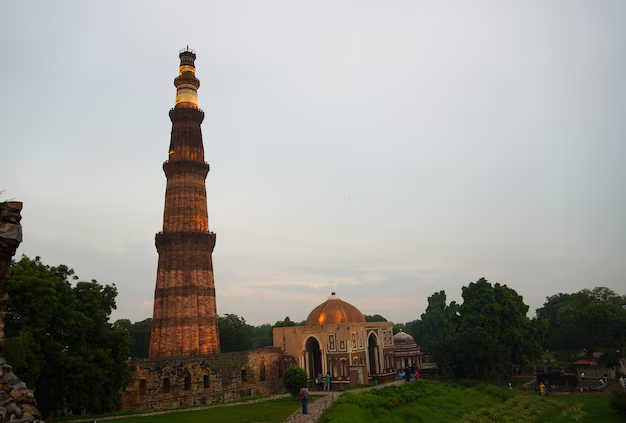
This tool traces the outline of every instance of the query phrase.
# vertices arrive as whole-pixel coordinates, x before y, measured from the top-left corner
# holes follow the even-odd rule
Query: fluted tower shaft
[[[195,77],[195,52],[187,48],[180,52],[179,76],[174,81],[177,90],[175,107],[168,112],[172,123],[169,159],[162,165],[167,179],[162,233],[156,235],[156,246],[159,256],[154,303],[154,311],[149,354],[151,358],[158,357],[189,356],[219,353],[220,348],[215,296],[212,256],[216,238],[214,233],[209,230],[205,181],[210,167],[205,161],[201,129],[204,113],[198,109],[197,92],[201,82]]]

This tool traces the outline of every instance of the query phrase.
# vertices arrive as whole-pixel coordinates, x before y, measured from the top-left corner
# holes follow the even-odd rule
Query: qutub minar
[[[285,355],[280,348],[268,347],[246,351],[221,354],[217,317],[212,257],[216,236],[209,228],[207,208],[206,181],[210,166],[205,162],[201,126],[205,113],[198,108],[197,92],[201,83],[195,75],[196,53],[187,47],[179,52],[180,63],[178,75],[175,79],[176,103],[169,113],[172,126],[168,158],[163,167],[167,180],[162,232],[157,233],[155,241],[159,257],[154,302],[154,310],[149,355],[148,359],[130,359],[135,368],[132,381],[122,393],[121,403],[122,409],[156,409],[228,401],[250,396],[267,395],[279,392],[281,388],[280,378],[285,365]]]
[[[407,366],[407,360],[395,363],[392,322],[368,323],[359,310],[334,295],[311,312],[304,326],[273,329],[273,346],[241,352],[220,353],[220,348],[212,258],[216,237],[209,227],[207,208],[206,179],[210,166],[205,162],[201,126],[205,113],[198,108],[198,90],[201,82],[195,76],[196,53],[188,47],[180,51],[179,75],[175,79],[176,101],[169,113],[172,127],[168,158],[163,167],[167,180],[162,231],[156,235],[155,243],[159,254],[149,355],[148,359],[131,359],[135,369],[132,381],[122,393],[121,403],[122,409],[156,409],[235,400],[240,398],[278,393],[283,389],[280,380],[285,367],[296,366],[306,369],[310,388],[319,373],[331,372],[335,385],[364,383],[395,378],[394,364]],[[417,358],[417,346],[412,343],[402,357]]]
[[[169,111],[172,128],[168,160],[162,165],[167,179],[162,233],[156,234],[156,247],[159,255],[154,302],[154,311],[149,355],[151,358],[215,354],[220,352],[212,258],[216,237],[209,229],[205,181],[210,167],[205,161],[201,127],[205,113],[198,108],[197,91],[201,84],[195,75],[195,52],[187,47],[180,54],[179,76],[173,81],[177,91],[175,107]]]

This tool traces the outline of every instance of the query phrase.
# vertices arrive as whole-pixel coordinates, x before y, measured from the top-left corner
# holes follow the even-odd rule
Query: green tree
[[[78,282],[73,270],[64,265],[54,267],[43,264],[38,256],[33,260],[25,256],[11,266],[12,277],[8,286],[9,299],[7,304],[5,354],[14,367],[15,372],[34,389],[39,408],[43,414],[66,407],[76,413],[86,411],[99,413],[119,408],[120,391],[130,380],[130,369],[127,362],[128,352],[128,334],[124,331],[114,329],[108,322],[111,312],[116,306],[115,301],[117,290],[114,285],[100,285],[94,279],[90,282]]]
[[[435,360],[441,368],[456,378],[488,379],[496,379],[508,374],[513,364],[522,364],[540,358],[547,323],[542,319],[531,319],[527,317],[528,307],[523,302],[523,298],[513,290],[497,283],[493,285],[483,278],[463,288],[463,302],[460,306],[453,302],[447,305],[445,292],[441,291],[429,297],[427,310],[422,316],[421,323],[416,325],[423,334],[422,345],[426,351],[431,351]]]
[[[566,294],[561,293],[547,297],[542,307],[536,310],[536,316],[547,321],[547,329],[544,347],[551,350],[561,350],[574,348],[573,341],[563,329],[558,321],[558,314],[561,308],[568,305],[572,298],[571,294]]]
[[[245,319],[233,314],[227,314],[218,317],[218,324],[221,349],[222,352],[227,352],[244,351],[252,349],[253,345],[253,336],[250,329],[250,326],[246,324]]]
[[[510,364],[524,364],[540,358],[546,327],[545,321],[527,318],[529,308],[523,301],[523,297],[519,295],[512,289],[498,283],[491,285],[486,279],[482,278],[475,283],[470,283],[468,287],[463,287],[463,303],[460,309],[462,320],[459,330],[463,331],[478,327],[483,329],[492,341],[504,347]]]
[[[571,295],[568,303],[558,310],[557,323],[564,333],[570,340],[574,348],[584,349],[590,353],[597,351],[610,350],[622,350],[626,344],[626,296],[617,295],[614,291],[604,287],[598,287],[591,290],[586,289]]]
[[[129,336],[129,356],[132,358],[147,358],[149,354],[149,349],[152,325],[152,318],[149,318],[132,324],[129,319],[121,319],[116,321],[113,325],[114,328],[126,331]]]
[[[447,344],[448,338],[456,335],[460,321],[460,317],[458,312],[459,308],[458,304],[454,301],[448,305],[446,302],[446,296],[445,291],[440,291],[435,293],[428,298],[428,305],[424,314],[422,314],[421,325],[423,333],[421,341],[425,351],[431,351],[436,358],[437,351],[441,351],[441,345]]]
[[[298,395],[301,388],[306,387],[307,378],[305,370],[301,368],[295,367],[289,367],[283,374],[282,380],[286,390],[294,397]]]
[[[364,315],[366,322],[387,322],[387,319],[382,316],[378,314],[374,314],[376,315]]]
[[[272,328],[273,328],[271,324],[263,324],[259,326],[249,326],[250,330],[253,336],[253,348],[260,348],[273,345],[273,337]]]
[[[292,321],[289,317],[284,317],[286,318],[282,321],[278,321],[272,326],[275,327],[284,327],[299,326],[303,326],[305,325],[305,321],[300,322],[296,322]]]

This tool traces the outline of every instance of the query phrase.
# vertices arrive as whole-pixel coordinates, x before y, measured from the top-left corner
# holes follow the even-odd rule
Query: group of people
[[[331,389],[331,378],[330,372],[327,372],[325,376],[321,373],[320,372],[316,380],[316,386],[318,391],[330,391]]]
[[[415,367],[410,367],[408,368],[403,369],[405,370],[400,370],[396,376],[396,380],[404,380],[408,382],[413,379],[418,381],[419,377],[419,370]]]

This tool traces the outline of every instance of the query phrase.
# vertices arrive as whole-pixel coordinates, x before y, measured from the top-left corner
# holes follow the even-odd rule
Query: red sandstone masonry
[[[156,283],[152,332],[149,356],[153,358],[166,357],[185,357],[220,353],[212,259],[212,254],[216,237],[209,230],[205,181],[210,167],[204,161],[204,153],[201,129],[204,113],[194,107],[183,107],[179,106],[169,112],[172,125],[169,160],[164,163],[163,167],[167,180],[163,221],[163,231],[156,236],[156,245],[159,256]],[[186,75],[183,79],[198,82],[194,75]]]

